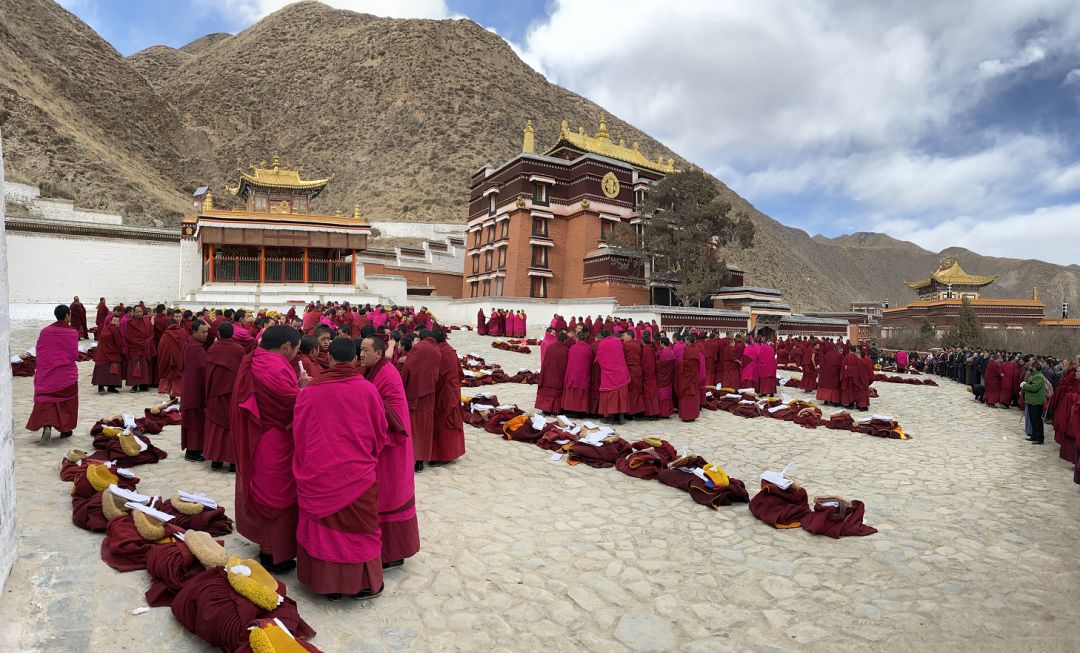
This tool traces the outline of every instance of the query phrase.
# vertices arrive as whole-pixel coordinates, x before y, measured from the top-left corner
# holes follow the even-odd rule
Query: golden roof
[[[324,179],[304,180],[300,178],[300,169],[294,170],[281,167],[279,157],[275,154],[273,158],[272,167],[259,167],[252,164],[250,173],[239,169],[240,181],[235,187],[225,187],[234,195],[239,195],[245,183],[253,186],[283,188],[301,190],[320,190],[332,180],[333,175]]]
[[[982,287],[989,284],[998,278],[997,275],[970,275],[963,270],[958,261],[952,261],[945,259],[939,266],[938,270],[933,273],[929,279],[913,282],[905,282],[909,288],[916,290],[928,287],[934,280],[943,285],[966,286]]]
[[[612,142],[607,130],[605,117],[601,114],[598,130],[594,136],[590,136],[585,133],[584,128],[580,128],[576,133],[570,131],[568,121],[562,120],[559,141],[545,153],[549,155],[566,144],[585,152],[589,152],[628,163],[646,169],[665,174],[675,172],[674,161],[671,157],[665,161],[663,157],[658,157],[657,161],[651,161],[640,152],[638,143],[634,142],[631,147],[626,147],[624,141],[620,140],[617,144]]]

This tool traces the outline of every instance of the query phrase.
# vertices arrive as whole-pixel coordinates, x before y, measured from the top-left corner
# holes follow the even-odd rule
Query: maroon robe
[[[58,321],[44,328],[39,335],[36,344],[36,372],[34,378],[34,406],[25,428],[34,432],[49,425],[63,432],[73,431],[78,421],[78,370],[77,366],[79,333],[65,322]]]
[[[1003,403],[1004,376],[1000,362],[996,360],[989,360],[983,376],[984,391],[983,398],[985,404],[989,406],[993,406],[999,403]]]
[[[627,413],[630,407],[629,396],[630,375],[621,341],[613,336],[604,337],[597,345],[595,362],[599,370],[599,394],[598,413],[606,417]]]
[[[465,454],[465,446],[461,400],[461,381],[464,377],[459,361],[457,353],[448,342],[436,343],[440,353],[439,375],[436,388],[433,437],[430,460],[444,462],[452,461]]]
[[[230,433],[231,405],[236,374],[245,356],[244,346],[229,337],[217,341],[206,354],[205,412],[204,429],[204,447],[203,454],[206,459],[213,461],[237,463],[237,454]]]
[[[817,387],[817,372],[815,364],[817,353],[811,344],[809,342],[802,351],[801,367],[802,371],[802,377],[800,383],[800,389],[809,392],[815,391]]]
[[[646,417],[660,416],[660,404],[657,374],[657,352],[651,344],[642,343],[641,369],[642,373],[642,394],[643,412]]]
[[[818,386],[816,398],[821,401],[840,403],[840,374],[843,357],[840,352],[836,350],[830,342],[826,341],[822,345],[824,354],[818,374]]]
[[[428,338],[415,342],[406,359],[401,374],[409,404],[413,438],[414,456],[416,461],[428,461],[432,459],[434,432],[434,413],[442,354],[432,339]]]
[[[741,373],[741,346],[736,340],[731,340],[721,353],[723,362],[720,382],[723,387],[731,389],[738,389]]]
[[[869,378],[864,360],[853,352],[849,352],[843,358],[840,383],[841,405],[846,406],[854,405],[859,408],[867,408],[869,404]]]
[[[696,420],[700,413],[701,403],[701,384],[704,371],[701,366],[702,351],[700,343],[695,342],[687,344],[683,352],[682,361],[677,365],[675,382],[678,399],[678,411],[680,419],[684,421],[691,421]]]
[[[154,371],[151,366],[156,351],[153,336],[154,330],[149,317],[143,316],[140,320],[132,319],[128,320],[124,332],[126,359],[125,371],[126,377],[126,384],[131,387],[152,384]]]
[[[486,335],[487,331],[486,327],[487,323],[483,309],[479,309],[477,316],[477,333],[480,335]]]
[[[158,392],[171,396],[179,396],[181,392],[181,382],[186,343],[189,339],[189,332],[185,333],[180,325],[174,323],[169,325],[158,341],[157,366]]]
[[[708,338],[703,343],[703,348],[706,361],[706,386],[714,386],[722,375],[717,373],[717,366],[718,360],[722,360],[720,352],[720,340],[716,338]]]
[[[634,339],[622,342],[625,360],[630,376],[630,382],[627,389],[628,395],[628,405],[627,414],[634,415],[644,412],[642,357],[643,359],[642,345],[639,340]]]
[[[97,339],[97,344],[94,351],[94,358],[95,364],[92,379],[92,384],[100,386],[120,386],[123,382],[123,345],[118,327],[106,321],[99,329],[96,335]]]
[[[202,451],[204,444],[205,396],[206,390],[206,352],[203,348],[203,343],[193,338],[187,344],[184,353],[183,371],[181,382],[181,447],[186,450]]]
[[[537,410],[552,414],[557,414],[563,411],[562,399],[567,366],[569,359],[570,349],[565,342],[557,340],[549,345],[545,353],[545,359],[540,371],[540,375],[535,404]]]
[[[74,302],[69,307],[71,319],[70,324],[78,332],[80,340],[88,337],[88,332],[87,315],[85,307],[81,302]]]
[[[102,301],[97,305],[97,309],[95,322],[97,330],[95,334],[95,339],[100,339],[101,330],[106,321],[109,319],[111,312],[106,303]]]
[[[582,413],[590,412],[590,396],[591,374],[594,355],[593,348],[587,343],[579,340],[569,347],[567,356],[562,384],[561,405],[560,410]],[[541,378],[545,369],[542,365],[541,370]]]

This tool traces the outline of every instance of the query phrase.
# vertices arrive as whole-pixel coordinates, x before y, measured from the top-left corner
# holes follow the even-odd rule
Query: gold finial
[[[523,144],[522,152],[527,153],[535,153],[535,139],[534,130],[530,118],[527,123],[524,129]]]
[[[632,149],[635,151],[638,151],[639,149],[639,143],[635,141],[632,145]]]
[[[353,220],[354,219],[363,223],[363,219],[360,206],[358,202],[354,204]]]
[[[266,160],[262,160],[258,163],[259,168],[266,169],[267,167],[267,162]]]
[[[607,130],[606,121],[606,116],[601,112],[598,130],[595,137],[599,140],[611,141]]]
[[[279,157],[277,153],[275,153],[272,158],[273,164],[273,169],[277,171],[280,167],[280,161]]]
[[[343,214],[342,213],[341,209],[336,209],[335,212],[335,216],[338,217],[342,217]]]
[[[579,127],[579,128],[578,132],[579,136],[585,136],[585,131],[584,127]]]
[[[560,132],[560,137],[563,138],[569,135],[569,130],[568,121],[565,119],[561,121]]]
[[[670,170],[674,168],[674,159],[669,157],[667,162],[667,166]]]
[[[1034,301],[1038,301],[1039,297],[1038,296],[1038,291],[1037,287],[1033,287],[1033,299]]]
[[[625,147],[625,143],[624,139],[620,138],[619,142],[619,146],[621,147]]]
[[[214,209],[213,204],[213,198],[211,190],[207,190],[203,204],[203,212],[209,211]]]

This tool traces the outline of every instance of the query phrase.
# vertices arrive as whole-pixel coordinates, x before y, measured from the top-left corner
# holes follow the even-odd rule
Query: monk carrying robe
[[[432,337],[440,353],[439,375],[436,387],[433,439],[430,461],[439,462],[450,462],[465,454],[465,445],[461,404],[461,381],[464,377],[456,350],[446,341],[445,331],[434,330]]]
[[[550,414],[557,414],[563,411],[563,392],[570,351],[570,347],[566,346],[566,335],[564,331],[558,335],[555,342],[548,346],[541,369],[535,404],[536,410]]]
[[[594,354],[593,349],[586,341],[586,336],[583,331],[582,337],[575,342],[569,349],[567,356],[565,373],[563,378],[561,411],[586,414],[590,409],[590,392],[591,372]],[[541,369],[542,376],[546,368],[542,364]]]
[[[158,343],[157,362],[158,393],[169,395],[172,399],[181,395],[181,381],[183,370],[184,351],[188,340],[188,336],[177,322],[171,321],[167,326]]]
[[[260,546],[260,562],[273,572],[286,571],[295,567],[297,515],[296,479],[293,472],[293,414],[300,383],[306,385],[309,379],[305,374],[298,380],[290,365],[300,339],[300,333],[288,326],[274,326],[264,330],[261,345],[243,359],[236,376],[230,412],[230,431],[237,457],[237,475],[235,485],[235,503],[237,531]]]
[[[202,348],[210,328],[206,323],[200,320],[194,323],[192,338],[187,344],[184,353],[183,369],[180,392],[183,399],[180,407],[181,417],[181,446],[185,451],[185,459],[194,462],[203,461],[206,379],[206,351]]]
[[[376,473],[379,486],[379,523],[382,536],[382,565],[384,569],[401,566],[405,559],[414,556],[420,549],[420,539],[416,515],[413,467],[414,463],[408,402],[400,375],[397,370],[385,357],[386,341],[378,337],[368,337],[361,344],[361,357],[365,378],[372,382],[379,394],[384,406],[387,423],[387,442],[379,456]]]
[[[98,392],[118,393],[118,388],[123,382],[123,345],[119,330],[120,319],[118,314],[110,315],[108,320],[103,321],[96,334],[97,342],[94,352],[94,360],[95,364],[91,383],[98,386]]]
[[[414,455],[416,463],[416,471],[422,470],[424,461],[431,460],[434,432],[434,414],[437,386],[441,361],[441,353],[426,330],[421,332],[422,339],[414,343],[405,361],[401,374],[409,404],[413,438]]]
[[[382,591],[381,538],[378,515],[377,461],[388,437],[384,406],[375,387],[361,375],[355,365],[356,347],[351,339],[340,337],[333,340],[329,349],[332,366],[300,393],[296,401],[294,425],[295,450],[292,467],[295,475],[299,515],[297,530],[297,578],[313,591],[337,601],[346,593],[358,599],[375,597]]]
[[[597,345],[596,360],[600,372],[599,401],[598,413],[605,417],[615,417],[618,423],[623,423],[623,415],[629,411],[628,388],[631,380],[621,341],[611,336],[611,332],[606,330],[601,333],[602,339]]]
[[[155,356],[155,351],[153,335],[153,327],[149,318],[143,315],[142,306],[135,306],[130,319],[122,330],[124,334],[126,359],[126,382],[133,392],[147,391],[152,379],[151,361]]]
[[[235,471],[237,455],[230,432],[231,407],[235,380],[240,365],[246,354],[244,346],[232,338],[235,329],[231,323],[223,322],[218,327],[219,338],[210,348],[206,355],[206,383],[205,398],[204,445],[203,457],[212,461],[211,465],[212,469],[220,469],[228,462],[231,471]]]
[[[42,440],[51,440],[52,429],[56,427],[62,438],[71,436],[78,420],[78,372],[77,363],[79,334],[70,324],[70,308],[59,304],[54,310],[56,321],[42,330],[36,342],[36,373],[34,377],[34,406],[25,428],[30,431],[42,430]]]

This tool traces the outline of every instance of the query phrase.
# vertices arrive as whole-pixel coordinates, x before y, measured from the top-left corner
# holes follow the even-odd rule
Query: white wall
[[[429,223],[376,221],[370,223],[370,226],[379,230],[381,237],[392,238],[419,238],[439,240],[446,236],[464,236],[467,226],[463,223]],[[372,244],[377,247],[377,238]]]
[[[122,224],[122,216],[113,213],[76,208],[71,200],[48,198],[41,198],[39,188],[30,184],[14,183],[6,185],[2,197],[27,206],[32,215],[43,219],[73,222],[84,222],[117,225]]]
[[[144,300],[149,304],[177,300],[180,263],[179,243],[84,237],[49,234],[27,234],[10,232],[7,236],[10,293],[7,301],[13,303],[53,305],[60,303],[68,304],[76,294],[89,307],[96,305],[99,297],[104,296],[110,305],[119,302],[132,303]],[[45,312],[51,315],[51,308]]]
[[[7,200],[30,207],[40,194],[38,187],[33,185],[13,182],[8,182],[4,185],[2,197]]]
[[[3,238],[4,210],[3,202],[0,202],[0,358],[4,363],[0,368],[0,589],[6,581],[17,556],[16,505],[14,470],[15,460],[13,436],[12,389],[12,380],[10,366],[7,362],[10,354],[9,349],[10,322],[8,312],[8,261],[6,245]],[[0,195],[4,188],[2,145],[0,142]]]
[[[184,238],[180,240],[179,250],[179,298],[185,298],[199,290],[202,285],[202,259],[197,240],[190,238]]]

